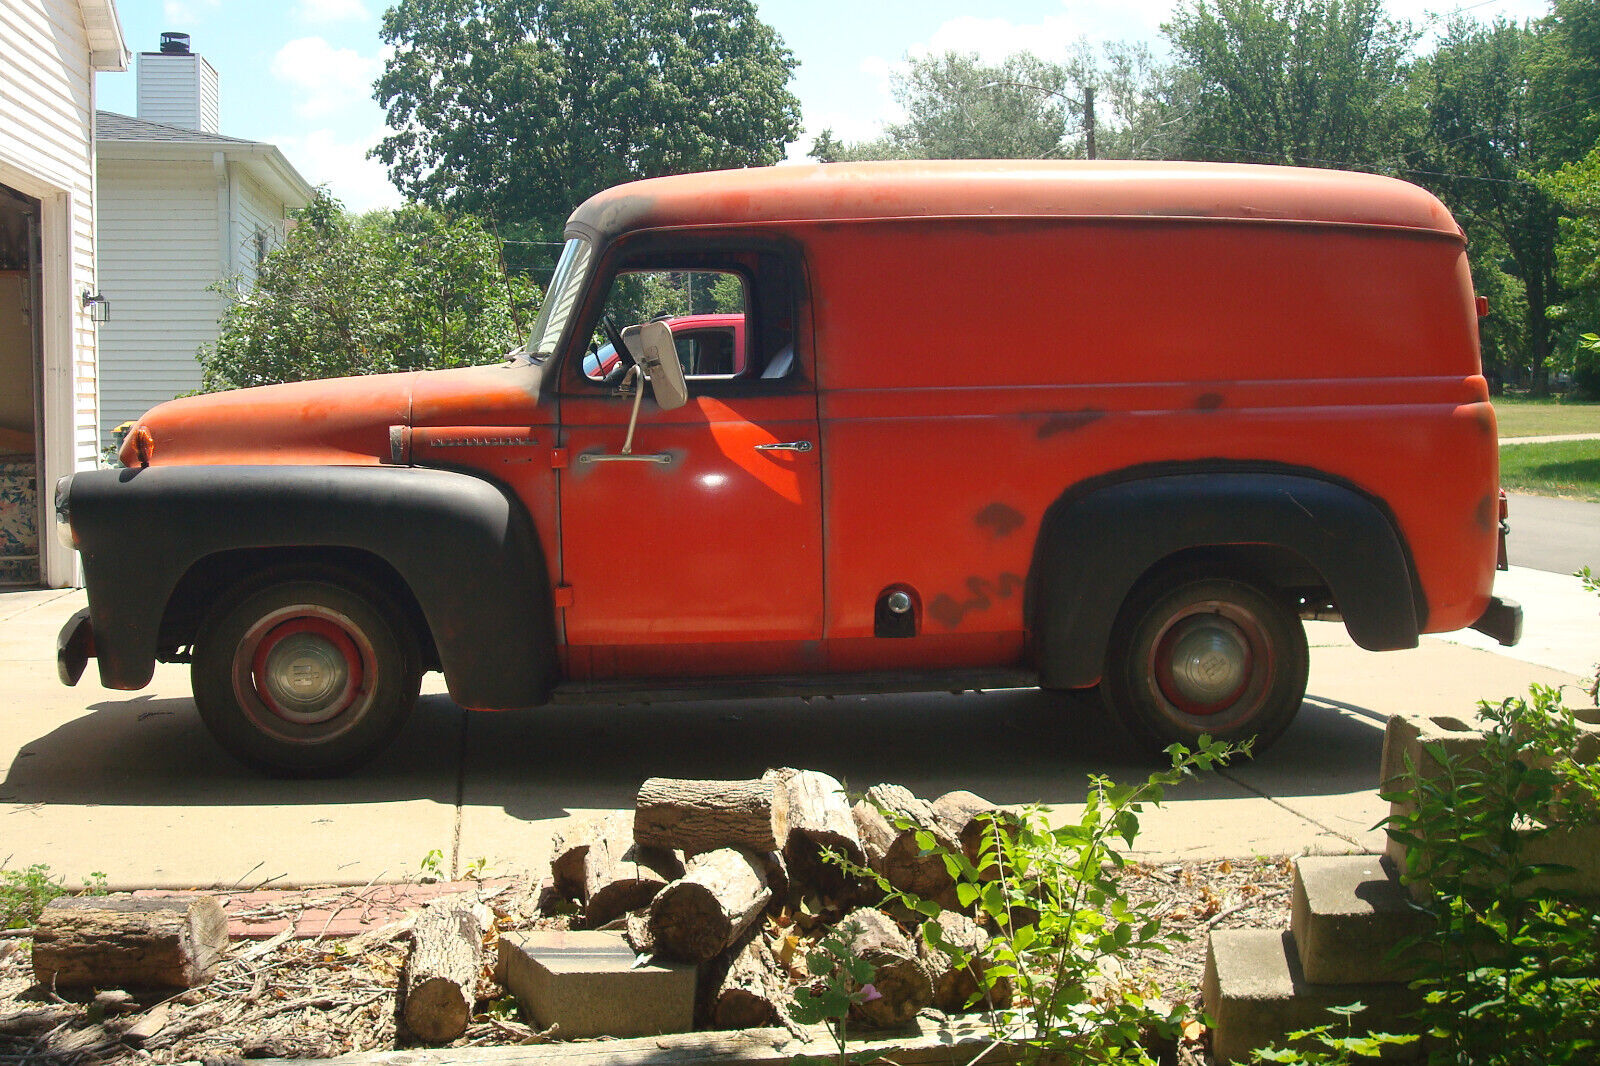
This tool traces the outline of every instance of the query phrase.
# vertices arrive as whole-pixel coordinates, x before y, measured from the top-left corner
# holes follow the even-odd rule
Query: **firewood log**
[[[454,1040],[465,1031],[474,1007],[477,982],[482,967],[484,934],[492,919],[485,907],[446,899],[427,905],[419,916],[412,934],[412,946],[402,979],[402,1016],[407,1027],[425,1044],[440,1045]]]
[[[932,1003],[933,987],[929,972],[910,941],[886,915],[872,908],[859,908],[844,917],[835,932],[851,952],[874,966],[873,986],[878,996],[852,1006],[852,1015],[868,1025],[886,1027],[906,1025],[921,1010]]]
[[[788,837],[787,805],[788,793],[769,780],[713,781],[652,778],[643,782],[636,799],[634,839],[642,845],[682,850],[688,856],[727,847],[744,847],[759,852],[780,851]]]
[[[994,804],[968,791],[953,791],[938,797],[931,805],[936,819],[947,833],[958,841],[967,860],[977,867],[986,835],[989,848],[994,849],[996,832],[1010,836],[1020,817],[1015,808]],[[981,880],[995,880],[1001,875],[997,866],[981,871]]]
[[[707,1020],[711,1028],[721,1030],[758,1028],[775,1024],[792,993],[786,975],[780,974],[779,965],[758,928],[743,946],[733,952],[726,970],[715,983],[708,997]]]
[[[53,900],[45,908],[34,930],[33,963],[36,979],[47,988],[110,987],[132,988],[193,987],[206,981],[228,946],[227,922],[218,900],[213,895],[160,897],[70,897]]]
[[[760,857],[739,848],[722,848],[695,856],[686,865],[684,876],[663,888],[650,906],[649,939],[659,957],[694,963],[709,961],[727,948],[757,920],[771,898]]]
[[[946,909],[957,906],[954,882],[941,856],[925,852],[917,837],[920,830],[931,833],[935,847],[959,851],[961,844],[927,801],[917,798],[902,786],[882,784],[869,788],[862,802],[855,805],[853,813],[869,865],[894,887],[922,899],[934,901]],[[907,828],[898,827],[897,820],[909,823]]]
[[[783,853],[791,878],[802,895],[812,892],[835,896],[847,886],[854,886],[857,879],[835,865],[823,861],[823,850],[834,852],[856,866],[865,866],[866,857],[850,804],[840,783],[831,776],[815,771],[782,769],[768,771],[764,779],[773,780],[787,792],[789,833],[783,847]]]
[[[582,925],[591,929],[601,926],[630,911],[647,906],[662,887],[683,874],[683,862],[670,850],[636,844],[633,839],[633,819],[629,812],[620,811],[582,825],[559,839],[553,852],[552,873],[562,894],[583,903]]]
[[[918,943],[918,951],[933,980],[934,1006],[948,1014],[970,1010],[1008,1007],[1012,1001],[1013,989],[1009,978],[999,977],[987,993],[982,993],[981,974],[989,964],[983,953],[991,937],[971,919],[951,911],[944,911],[937,920],[943,940],[969,959],[959,966],[951,954],[923,940]]]

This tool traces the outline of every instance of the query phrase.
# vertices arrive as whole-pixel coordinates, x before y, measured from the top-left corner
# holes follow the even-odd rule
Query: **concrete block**
[[[1395,716],[1388,723],[1380,773],[1380,791],[1392,791],[1404,787],[1408,761],[1418,774],[1428,777],[1441,771],[1440,762],[1429,749],[1438,744],[1445,758],[1471,760],[1482,743],[1483,731],[1459,718],[1444,716],[1421,718]],[[1589,896],[1600,896],[1600,828],[1584,827],[1528,838],[1525,860],[1530,863],[1557,863],[1573,867],[1574,873],[1532,879],[1518,886],[1521,896],[1552,889]],[[1600,761],[1600,725],[1581,721],[1573,757],[1584,762]],[[1406,869],[1407,847],[1389,837],[1384,852],[1401,872]],[[1422,902],[1430,896],[1427,883],[1419,880],[1409,885],[1412,897]],[[1409,799],[1391,802],[1391,816],[1409,814],[1414,808]]]
[[[1482,744],[1483,732],[1465,718],[1446,715],[1419,717],[1396,715],[1387,723],[1379,777],[1379,791],[1391,791],[1404,786],[1409,764],[1419,775],[1430,776],[1439,771],[1439,762],[1429,749],[1439,745],[1445,758],[1470,759]]]
[[[1292,935],[1289,931],[1238,929],[1212,931],[1202,988],[1205,1011],[1214,1019],[1212,1052],[1217,1063],[1248,1062],[1254,1049],[1285,1042],[1287,1033],[1336,1021],[1327,1009],[1359,1002],[1366,1005],[1355,1023],[1358,1031],[1377,1030],[1403,1033],[1402,1016],[1418,1006],[1417,996],[1402,984],[1376,983],[1318,985],[1305,979]]]
[[[692,1031],[698,967],[660,962],[635,967],[636,956],[619,933],[592,931],[539,931],[502,933],[499,944],[501,970],[506,987],[513,993],[526,1018],[540,1029],[558,1025],[556,1036],[562,1039],[605,1036],[634,1037]]]
[[[1393,952],[1404,940],[1427,933],[1433,926],[1432,916],[1416,907],[1391,858],[1377,855],[1343,856],[1304,856],[1296,860],[1290,926],[1306,979],[1316,984],[1338,984],[1406,981],[1414,967]]]

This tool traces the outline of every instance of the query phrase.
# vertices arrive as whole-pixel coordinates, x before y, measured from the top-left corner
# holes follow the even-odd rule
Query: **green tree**
[[[1499,353],[1486,344],[1486,357],[1501,356],[1515,377],[1529,377],[1536,393],[1548,392],[1548,371],[1571,361],[1575,338],[1562,339],[1562,308],[1572,276],[1562,272],[1558,257],[1563,203],[1542,180],[1595,146],[1595,100],[1568,96],[1587,76],[1593,86],[1596,76],[1581,69],[1600,62],[1600,47],[1585,56],[1583,42],[1555,17],[1521,25],[1501,20],[1487,26],[1458,17],[1450,22],[1436,50],[1417,66],[1416,78],[1427,101],[1426,137],[1408,176],[1428,186],[1449,205],[1470,237],[1476,280],[1487,289],[1498,286],[1512,298],[1507,324],[1494,323],[1485,338],[1510,342]]]
[[[949,53],[912,61],[907,71],[896,79],[895,96],[907,114],[906,122],[889,126],[889,138],[903,154],[930,158],[1039,158],[1060,154],[1066,124],[1080,122],[1080,116],[1067,110],[1067,68],[1026,53],[1013,54],[994,67],[981,64],[975,54]]]
[[[238,295],[224,286],[232,301],[223,314],[219,341],[200,350],[205,392],[315,378],[495,362],[519,342],[539,292],[528,280],[505,273],[497,240],[476,220],[415,206],[353,218],[324,190],[311,203],[301,211],[284,245],[266,256],[254,289]]]
[[[1096,90],[1096,155],[1102,158],[1160,158],[1170,146],[1174,126],[1165,103],[1168,69],[1156,63],[1144,45],[1106,44],[1103,63],[1086,42],[1081,42],[1061,63],[1050,62],[1026,52],[1014,53],[998,64],[984,64],[976,54],[953,53],[909,59],[906,70],[892,77],[892,94],[906,115],[906,121],[890,125],[882,138],[851,144],[840,142],[829,129],[816,137],[810,156],[826,162],[903,158],[1074,158],[1087,154],[1086,90]]]
[[[1600,146],[1581,160],[1539,180],[1542,189],[1561,203],[1563,212],[1556,251],[1558,278],[1570,294],[1561,315],[1578,337],[1573,362],[1573,381],[1585,395],[1600,399],[1600,343],[1594,339],[1600,332]]]
[[[1176,9],[1163,30],[1184,73],[1183,88],[1191,98],[1182,152],[1190,158],[1314,166],[1369,167],[1402,147],[1416,110],[1407,83],[1408,56],[1417,36],[1407,23],[1388,19],[1379,0],[1198,0]]]
[[[787,87],[796,62],[777,34],[759,19],[752,0],[399,0],[383,17],[382,38],[395,49],[375,87],[393,133],[373,149],[403,193],[424,203],[471,212],[491,220],[511,236],[556,238],[572,208],[594,192],[628,180],[682,172],[775,163],[799,131],[799,104]]]

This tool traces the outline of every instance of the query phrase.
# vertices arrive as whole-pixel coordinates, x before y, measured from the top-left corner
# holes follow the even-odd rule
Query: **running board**
[[[551,691],[550,704],[646,703],[727,699],[753,699],[928,692],[960,692],[1039,687],[1039,673],[1023,669],[1001,669],[895,673],[881,672],[726,679],[708,678],[672,679],[655,678],[591,682],[571,681],[559,684]]]

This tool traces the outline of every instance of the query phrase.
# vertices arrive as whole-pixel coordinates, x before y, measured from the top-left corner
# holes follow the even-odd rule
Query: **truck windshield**
[[[534,358],[541,361],[554,353],[587,281],[593,246],[579,237],[567,241],[547,290],[545,299],[533,327],[528,352]]]

